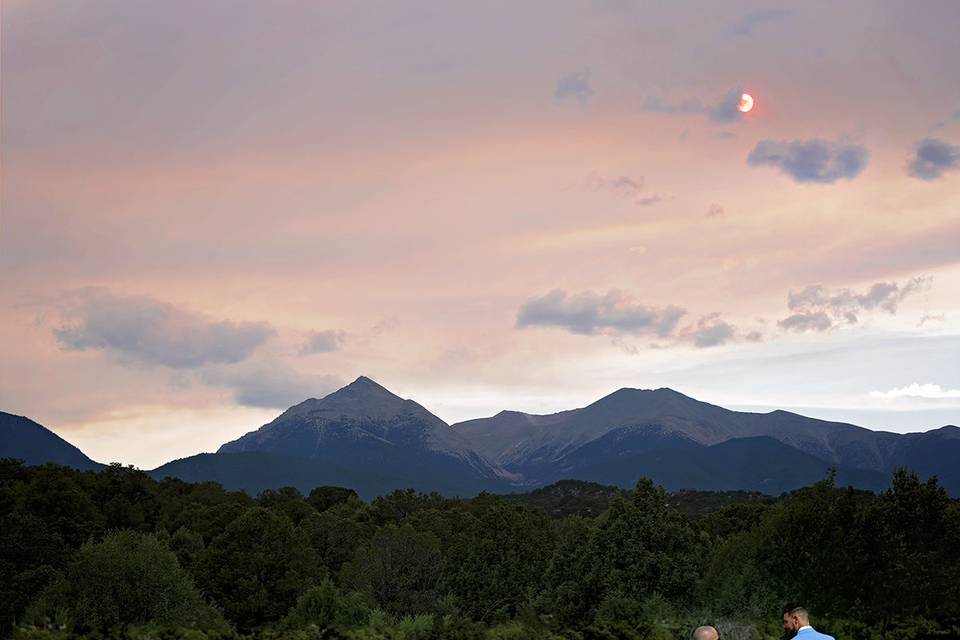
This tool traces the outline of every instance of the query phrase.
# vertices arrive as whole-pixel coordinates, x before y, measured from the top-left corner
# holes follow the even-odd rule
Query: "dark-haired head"
[[[803,626],[809,625],[809,615],[808,611],[801,603],[791,602],[784,605],[783,610],[783,627],[785,631],[794,634]]]

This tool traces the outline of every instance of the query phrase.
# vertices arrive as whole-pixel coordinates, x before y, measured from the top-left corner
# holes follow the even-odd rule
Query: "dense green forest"
[[[803,601],[814,614],[814,625],[838,638],[903,638],[958,637],[960,624],[960,508],[936,483],[899,470],[881,495],[835,486],[832,478],[775,499],[738,492],[669,494],[642,478],[630,492],[571,482],[520,496],[481,495],[465,501],[401,490],[366,503],[346,488],[318,487],[305,497],[292,488],[264,492],[255,498],[211,483],[192,484],[173,479],[155,481],[139,470],[114,465],[101,472],[82,472],[54,465],[27,467],[15,460],[0,460],[0,614],[3,634],[25,638],[90,637],[191,638],[322,638],[416,640],[452,638],[468,640],[684,638],[698,624],[715,624],[725,638],[778,638],[780,606],[786,600]]]

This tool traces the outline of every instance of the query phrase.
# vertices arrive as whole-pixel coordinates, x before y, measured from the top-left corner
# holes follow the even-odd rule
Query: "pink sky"
[[[632,3],[626,0],[511,3],[104,2],[69,4],[16,0],[2,8],[2,192],[0,226],[0,410],[30,416],[97,458],[149,467],[216,446],[271,419],[289,405],[365,374],[452,422],[509,409],[546,412],[584,405],[619,387],[668,387],[726,407],[785,408],[893,431],[924,430],[960,421],[960,275],[960,85],[956,81],[960,6],[955,3]],[[755,95],[757,108],[745,117],[727,119],[725,98],[740,89]]]

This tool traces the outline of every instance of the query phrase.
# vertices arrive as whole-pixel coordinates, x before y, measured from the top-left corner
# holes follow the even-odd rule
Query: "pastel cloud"
[[[831,290],[821,285],[810,285],[797,292],[791,291],[788,295],[788,308],[794,313],[778,322],[784,330],[797,332],[814,331],[821,332],[829,330],[841,323],[856,324],[861,313],[879,310],[892,315],[896,313],[900,304],[906,297],[930,287],[932,279],[928,277],[913,278],[902,285],[888,282],[880,282],[873,284],[865,293],[858,293],[847,288]]]
[[[842,179],[852,179],[858,176],[866,167],[869,157],[869,151],[861,145],[832,142],[820,139],[787,141],[767,140],[759,141],[747,158],[747,163],[752,166],[775,166],[798,183],[813,183],[830,184]]]
[[[267,322],[236,322],[209,318],[148,297],[119,297],[100,290],[87,290],[77,293],[70,308],[65,311],[62,325],[53,329],[53,334],[63,351],[103,350],[118,356],[121,360],[150,365],[159,365],[175,369],[190,369],[209,364],[231,364],[244,360],[259,346],[277,333]]]
[[[960,167],[960,146],[952,145],[934,138],[926,138],[917,144],[914,157],[910,161],[908,168],[911,176],[928,181],[933,181],[942,177],[945,172],[956,170]]]

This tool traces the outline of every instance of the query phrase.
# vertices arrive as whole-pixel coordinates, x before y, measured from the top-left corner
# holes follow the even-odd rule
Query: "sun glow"
[[[740,102],[737,106],[738,110],[744,113],[746,113],[752,110],[754,105],[754,100],[752,96],[747,93],[743,93],[740,98]]]

